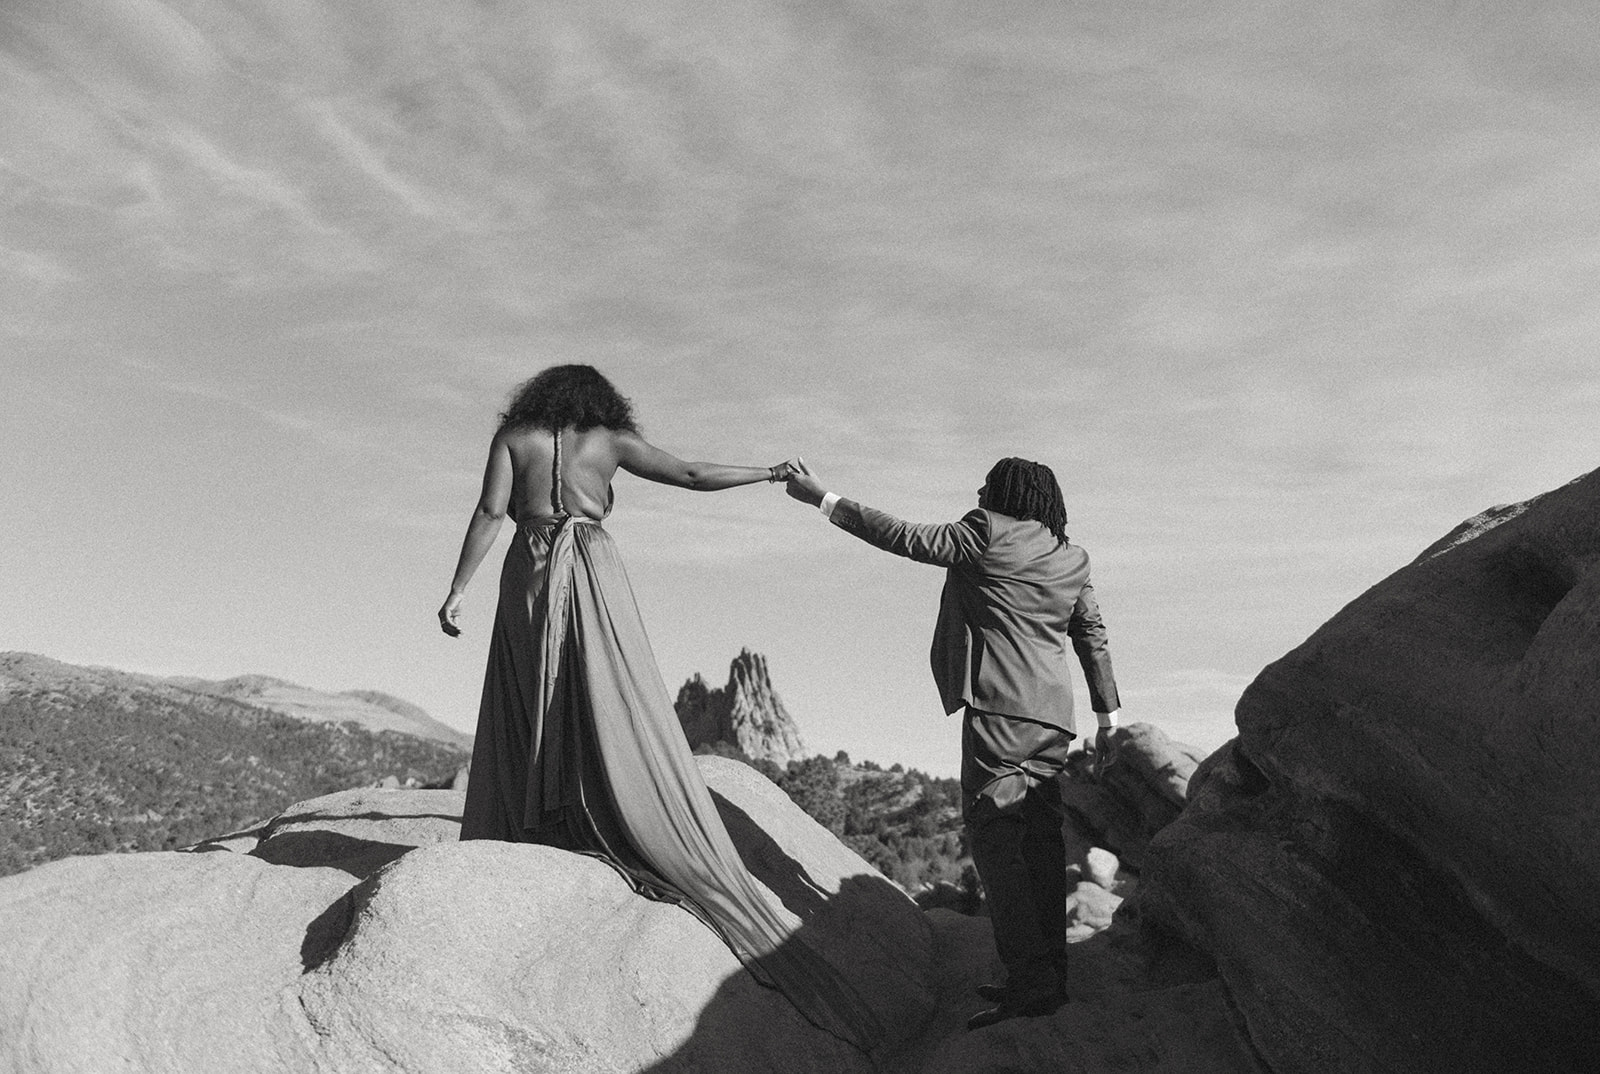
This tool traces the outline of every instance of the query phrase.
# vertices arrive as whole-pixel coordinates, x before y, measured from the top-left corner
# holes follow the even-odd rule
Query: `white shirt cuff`
[[[831,515],[835,507],[842,497],[836,494],[830,492],[825,494],[818,506],[819,511],[826,517],[831,519]]]
[[[1096,713],[1099,728],[1116,728],[1118,725],[1118,712],[1114,711],[1109,713]]]

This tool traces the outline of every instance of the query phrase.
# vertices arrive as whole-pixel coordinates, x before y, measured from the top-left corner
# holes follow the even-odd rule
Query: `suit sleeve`
[[[914,524],[848,499],[841,499],[834,507],[831,520],[835,525],[877,548],[918,562],[947,567],[968,566],[980,560],[989,541],[989,521],[983,510],[974,510],[956,522],[940,524]]]
[[[1084,674],[1090,695],[1092,708],[1097,713],[1114,712],[1120,708],[1120,701],[1114,677],[1106,632],[1095,597],[1092,585],[1086,580],[1079,595],[1068,624],[1068,633]]]

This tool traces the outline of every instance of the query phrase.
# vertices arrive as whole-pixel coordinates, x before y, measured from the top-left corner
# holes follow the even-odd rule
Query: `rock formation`
[[[123,1068],[165,1074],[397,1074],[735,1071],[902,1074],[1001,1069],[1084,1073],[1114,1069],[1245,1074],[1258,1069],[1231,1029],[1221,984],[1201,976],[1152,984],[1138,955],[1110,945],[1078,944],[1071,974],[1076,1002],[1059,1014],[967,1035],[963,1020],[983,1005],[971,988],[997,974],[988,921],[937,910],[924,914],[751,768],[725,758],[699,759],[730,834],[752,871],[790,906],[808,913],[807,939],[851,975],[893,1028],[869,1057],[812,1027],[780,994],[755,984],[719,940],[681,908],[642,899],[599,860],[538,846],[458,841],[460,792],[359,789],[300,803],[262,826],[202,843],[191,852],[75,857],[0,882],[0,1068],[11,1074],[87,1074]]]
[[[808,938],[857,976],[894,1028],[868,1057],[810,1026],[780,996],[753,983],[719,941],[682,909],[638,898],[604,863],[539,846],[457,842],[460,792],[363,789],[304,802],[266,824],[177,852],[67,859],[0,882],[0,1069],[26,1074],[133,1069],[157,1072],[816,1071],[1216,1074],[1346,1074],[1588,1071],[1600,1047],[1600,798],[1600,471],[1535,500],[1474,518],[1357,600],[1257,679],[1238,704],[1239,737],[1203,761],[1146,726],[1122,730],[1124,764],[1095,793],[1067,781],[1072,829],[1080,840],[1066,1009],[968,1034],[959,1027],[981,1004],[971,987],[997,974],[988,921],[936,909],[923,913],[751,768],[719,757],[699,759],[729,831],[751,870],[790,905],[808,909]],[[1118,910],[1127,871],[1138,871],[1138,891]]]
[[[768,760],[782,767],[792,760],[802,760],[807,754],[796,724],[772,686],[765,657],[745,649],[732,661],[726,686],[714,690],[697,674],[683,685],[676,700],[676,710],[691,748],[701,753],[730,749],[751,760]]]
[[[1600,470],[1534,500],[1473,518],[1345,608],[1299,647],[1263,671],[1237,705],[1239,737],[1205,761],[1190,782],[1187,808],[1151,842],[1136,903],[1147,926],[1177,934],[1213,956],[1254,1047],[1274,1071],[1336,1074],[1388,1071],[1572,1071],[1592,1068],[1600,1049],[1600,733],[1600,477]]]
[[[809,1025],[778,992],[758,986],[716,936],[679,907],[642,899],[602,861],[545,847],[459,840],[459,792],[362,789],[301,803],[258,829],[210,841],[189,852],[75,857],[0,882],[0,1068],[9,1071],[388,1071],[681,1070],[868,1071],[869,1057]],[[931,926],[915,905],[746,765],[720,758],[701,759],[727,825],[756,876],[807,917],[805,941],[832,956],[895,1031],[880,1047],[894,1050],[933,1014]]]
[[[1134,723],[1118,728],[1119,762],[1097,780],[1090,776],[1090,764],[1084,752],[1073,752],[1061,787],[1066,811],[1069,861],[1080,859],[1096,846],[1111,851],[1126,865],[1138,869],[1150,839],[1179,815],[1184,805],[1189,779],[1203,758],[1197,749],[1173,740],[1151,723]]]

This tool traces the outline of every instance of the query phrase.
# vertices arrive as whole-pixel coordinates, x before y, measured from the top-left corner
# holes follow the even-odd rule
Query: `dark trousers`
[[[1007,970],[1007,986],[1018,995],[1031,996],[1064,991],[1066,979],[1066,869],[1062,803],[1058,781],[1073,735],[1048,724],[967,708],[964,719],[962,776],[963,814],[975,867],[984,887],[999,957]]]

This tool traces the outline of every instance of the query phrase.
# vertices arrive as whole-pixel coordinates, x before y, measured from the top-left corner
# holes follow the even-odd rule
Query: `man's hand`
[[[1119,747],[1114,737],[1114,728],[1101,727],[1097,731],[1094,745],[1088,750],[1093,760],[1091,772],[1094,779],[1099,780],[1107,769],[1118,761]]]
[[[820,505],[826,490],[801,457],[797,457],[788,464],[789,468],[786,490],[790,497],[814,507]]]

